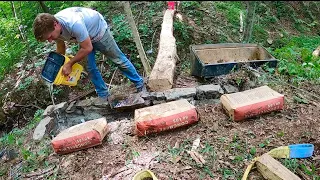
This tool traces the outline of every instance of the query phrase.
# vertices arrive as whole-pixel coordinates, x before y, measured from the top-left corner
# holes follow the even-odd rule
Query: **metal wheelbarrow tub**
[[[193,45],[190,46],[191,62],[191,75],[204,78],[208,78],[212,77],[226,74],[230,73],[234,69],[238,69],[241,63],[246,63],[250,66],[254,68],[260,67],[262,65],[268,63],[268,67],[276,67],[278,60],[273,57],[265,48],[257,44],[230,43],[224,43],[222,44],[215,44]]]

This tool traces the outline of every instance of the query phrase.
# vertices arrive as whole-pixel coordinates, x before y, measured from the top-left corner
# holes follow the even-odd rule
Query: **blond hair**
[[[33,31],[35,38],[39,41],[45,41],[44,36],[45,35],[50,32],[54,30],[54,23],[55,21],[58,22],[56,18],[52,15],[48,13],[41,13],[39,14],[38,14],[33,23]]]

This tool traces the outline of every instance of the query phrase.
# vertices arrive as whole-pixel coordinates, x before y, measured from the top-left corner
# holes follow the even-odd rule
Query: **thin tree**
[[[138,31],[135,23],[134,20],[131,9],[129,1],[124,1],[126,2],[123,2],[125,13],[126,11],[127,18],[130,26],[133,33],[134,40],[137,47],[139,53],[139,57],[140,57],[145,71],[148,77],[149,74],[150,76],[151,71],[151,68],[148,62],[148,60],[145,53],[144,49],[142,45]]]
[[[44,1],[38,1],[43,11],[43,12],[47,13],[51,13],[50,9],[45,5]]]
[[[244,36],[243,41],[245,43],[249,43],[251,39],[253,27],[254,22],[255,18],[255,10],[257,2],[255,1],[247,1],[247,12],[245,22]]]
[[[16,11],[14,4],[14,1],[10,1],[11,5],[11,7],[13,14],[14,18],[18,21],[19,21],[19,17],[18,19]],[[18,30],[19,28],[20,35],[23,41],[27,40],[26,39],[25,36],[23,32],[23,24],[22,26],[19,22]]]

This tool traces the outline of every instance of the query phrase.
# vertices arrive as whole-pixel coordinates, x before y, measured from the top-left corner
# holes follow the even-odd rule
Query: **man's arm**
[[[80,49],[74,57],[67,63],[63,66],[62,73],[67,76],[68,75],[71,73],[72,67],[75,63],[80,61],[88,55],[93,49],[90,37],[89,37],[84,40],[84,41],[80,43]]]
[[[57,52],[61,54],[65,55],[66,51],[66,46],[64,42],[64,41],[58,39],[57,41],[56,39]]]

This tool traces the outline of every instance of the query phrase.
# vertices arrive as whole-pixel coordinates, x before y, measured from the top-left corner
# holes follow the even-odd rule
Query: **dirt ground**
[[[300,91],[285,85],[277,84],[271,87],[280,93],[285,94],[285,105],[284,110],[270,113],[239,122],[231,121],[224,111],[221,104],[213,100],[209,100],[197,102],[196,107],[200,117],[200,121],[193,125],[145,137],[139,138],[130,133],[124,136],[124,142],[121,144],[112,144],[107,136],[104,140],[103,144],[95,147],[65,155],[52,154],[49,158],[51,162],[55,162],[59,169],[57,176],[58,179],[131,179],[138,169],[149,168],[160,179],[240,179],[250,160],[267,152],[274,148],[291,144],[306,143],[314,143],[315,149],[313,157],[305,159],[298,159],[297,161],[306,165],[311,168],[311,163],[317,168],[315,174],[320,174],[320,161],[318,160],[320,155],[320,105],[317,100],[307,96],[304,97],[309,100],[307,104],[301,104],[296,102],[293,97]],[[191,149],[193,142],[197,137],[200,137],[200,145],[197,150],[203,157],[205,161],[205,165],[200,165],[195,162],[187,152]],[[181,81],[186,80],[187,84],[192,83],[196,84],[195,79],[188,77],[178,77],[176,82],[181,85]],[[319,86],[307,84],[302,87],[310,92],[318,92]],[[256,169],[250,173],[250,179],[263,179]],[[300,171],[297,175],[302,176]],[[235,76],[231,74],[227,77]],[[280,161],[284,163],[285,159]]]

